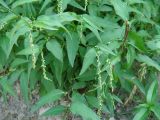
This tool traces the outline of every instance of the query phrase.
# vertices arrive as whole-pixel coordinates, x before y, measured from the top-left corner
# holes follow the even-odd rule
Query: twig
[[[122,52],[127,41],[129,31],[130,31],[129,25],[128,21],[125,21],[125,33],[123,38],[123,42],[120,48],[121,48]]]
[[[125,102],[124,103],[125,106],[129,105],[128,104],[133,98],[136,93],[138,87],[135,85],[134,86],[129,96]],[[146,64],[142,64],[142,67],[139,72],[140,72],[140,82],[142,82],[145,77],[147,71],[145,70],[147,69],[145,65]],[[143,67],[143,65],[144,65],[144,66]]]

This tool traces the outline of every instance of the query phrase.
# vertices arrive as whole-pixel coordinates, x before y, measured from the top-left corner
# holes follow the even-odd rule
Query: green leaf
[[[155,100],[157,96],[157,91],[158,87],[157,82],[155,79],[150,86],[148,91],[147,94],[146,99],[148,103],[152,103],[156,101]]]
[[[52,0],[46,0],[44,1],[39,13],[41,13],[51,1]]]
[[[20,85],[21,95],[22,95],[25,102],[26,103],[28,104],[29,102],[29,88],[28,84],[29,86],[29,81],[27,75],[28,77],[27,73],[23,72],[20,77]]]
[[[140,108],[139,110],[134,117],[133,120],[146,120],[146,118],[149,113],[147,108]]]
[[[13,84],[10,84],[7,78],[8,77],[4,77],[0,78],[0,84],[5,92],[8,92],[10,95],[15,96],[16,96],[16,94],[13,88]]]
[[[53,82],[52,84],[52,82],[43,78],[45,77],[42,75],[41,78],[42,76],[41,81],[41,85],[43,85],[46,91],[49,92],[55,89],[55,86]],[[46,76],[51,80],[52,80],[52,77],[49,76],[51,76],[46,70]]]
[[[37,27],[51,30],[54,29],[52,30],[57,30],[58,28],[62,28],[67,31],[67,29],[62,25],[72,21],[77,20],[79,20],[75,17],[77,17],[77,15],[73,13],[69,12],[65,12],[60,15],[56,14],[48,15],[42,15],[38,17],[36,21],[33,22],[33,26]]]
[[[58,30],[59,27],[63,27],[63,25],[58,21],[54,21],[54,23],[51,23],[52,19],[51,21],[51,17],[50,19],[46,16],[42,16],[38,17],[37,21],[34,21],[33,24],[34,28],[35,27],[43,29],[41,28],[45,29],[52,30]]]
[[[81,93],[75,92],[72,93],[72,99],[71,97],[72,102],[79,102],[86,103],[86,101],[85,96],[80,94]]]
[[[19,77],[23,71],[21,68],[20,70],[16,70],[10,75],[8,79],[9,79],[9,82],[12,86],[18,79],[19,81]]]
[[[71,38],[68,34],[66,37],[66,40],[67,50],[69,61],[72,67],[73,67],[75,58],[76,58],[77,53],[79,45],[79,41],[80,43],[79,38],[77,33],[72,32],[71,35],[72,36]]]
[[[120,16],[123,20],[128,20],[129,16],[129,8],[126,3],[121,0],[111,0],[111,3],[114,7],[116,14]]]
[[[132,47],[128,47],[127,56],[126,55],[127,59],[127,65],[129,69],[132,65],[136,56],[135,49]]]
[[[131,4],[136,4],[145,3],[145,1],[143,0],[128,0],[128,3]]]
[[[93,96],[86,96],[86,97],[88,104],[92,106],[92,107],[99,108],[99,102],[97,98]]]
[[[149,41],[147,42],[147,46],[152,50],[159,50],[160,48],[160,41],[152,40],[154,41]]]
[[[105,94],[105,99],[106,105],[111,116],[115,115],[114,114],[114,109],[113,98],[109,91],[106,91]]]
[[[43,23],[44,22],[39,21],[35,21],[34,23],[33,21],[33,26],[39,28],[43,29],[42,28],[44,29],[51,30],[59,30],[57,28],[53,27]]]
[[[6,33],[7,36],[10,40],[9,48],[8,49],[8,53],[7,57],[9,57],[11,51],[15,43],[16,45],[17,43],[18,38],[22,35],[24,35],[31,30],[30,29],[30,28],[28,24],[26,23],[30,21],[28,18],[22,18],[24,19],[20,19],[15,25],[14,23],[14,26],[11,31]]]
[[[9,9],[8,5],[3,1],[5,0],[0,0],[0,4],[4,7],[8,9]]]
[[[66,109],[66,107],[61,105],[58,105],[48,110],[41,115],[43,116],[54,116],[62,114]]]
[[[160,119],[160,105],[159,104],[155,104],[152,108],[151,106],[151,111],[155,114],[158,119]]]
[[[39,0],[16,0],[12,5],[12,9],[16,8],[18,6],[23,5],[27,3],[37,2]]]
[[[88,50],[84,57],[83,65],[81,70],[80,75],[82,75],[88,68],[91,64],[93,64],[94,61],[96,57],[96,50],[93,48],[92,48]]]
[[[79,3],[74,0],[71,0],[70,4],[69,2],[70,5],[75,7],[76,8],[81,9],[79,10],[84,10],[84,9]]]
[[[110,54],[115,56],[116,54],[111,50],[113,49],[110,49],[107,45],[103,44],[98,44],[98,48],[106,54]]]
[[[84,82],[75,82],[77,83],[73,84],[72,89],[80,89],[86,87],[86,83]]]
[[[47,48],[54,56],[56,58],[60,61],[63,62],[63,53],[60,43],[56,40],[51,40],[47,42],[46,46]]]
[[[145,63],[149,66],[151,66],[155,68],[159,71],[160,71],[160,65],[158,63],[147,56],[145,55],[138,54],[136,58],[139,62],[141,62]]]
[[[28,62],[28,60],[20,58],[18,58],[14,59],[14,60],[11,64],[10,66],[13,68],[15,68],[20,65]]]
[[[98,30],[91,26],[87,25],[85,26],[92,31],[100,42],[102,42],[101,36],[99,34]]]
[[[0,23],[2,24],[6,24],[10,23],[10,21],[18,17],[14,14],[12,13],[7,14],[5,17],[4,17],[0,19]]]
[[[100,42],[102,42],[101,36],[100,35],[98,31],[98,30],[103,31],[102,29],[97,26],[96,25],[93,21],[92,22],[90,16],[86,15],[83,15],[83,18],[86,23],[89,23],[85,25],[86,27],[92,31]]]
[[[83,19],[87,24],[88,22],[88,26],[89,25],[93,28],[100,31],[103,31],[100,27],[96,25],[98,23],[94,22],[95,21],[91,19],[94,19],[90,16],[86,14],[83,15]]]
[[[85,120],[100,120],[96,114],[95,112],[94,112],[87,106],[83,103],[81,102],[73,102],[71,105],[70,109],[73,114],[79,115]]]
[[[54,102],[55,101],[62,97],[63,94],[64,96],[64,92],[63,91],[58,89],[55,89],[53,90],[44,96],[40,98],[40,100],[32,107],[31,112],[33,112],[37,110],[44,105],[48,103]]]
[[[0,46],[4,52],[7,57],[10,52],[8,48],[10,47],[10,39],[6,38],[8,37],[2,36],[0,38],[1,39],[0,42]]]
[[[26,48],[18,52],[17,55],[30,55],[34,53],[35,54],[39,52],[39,46],[38,45],[34,45],[33,50],[33,52],[31,48],[31,47]]]
[[[37,86],[36,82],[37,84],[38,80],[40,80],[41,75],[40,77],[39,72],[34,69],[31,69],[31,74],[30,72],[29,80],[30,90],[32,90],[37,87],[36,84]],[[49,81],[45,81],[45,83],[47,82],[51,82]],[[51,85],[53,84],[49,84]],[[52,87],[53,87],[54,86],[52,86]]]
[[[62,4],[63,2],[62,7],[63,12],[67,7],[67,5],[73,0],[62,0]]]
[[[112,96],[113,98],[114,99],[118,102],[122,104],[123,104],[122,100],[117,96],[113,94]]]
[[[55,59],[53,62],[54,68],[54,73],[59,84],[61,87],[62,81],[62,75],[63,65],[59,60]]]
[[[140,35],[135,32],[131,31],[130,30],[128,37],[129,38],[133,41],[131,41],[132,43],[130,44],[135,44],[133,46],[137,49],[137,47],[140,52],[141,51],[146,52],[147,51],[144,40]],[[136,47],[135,47],[135,46],[136,46]]]
[[[95,80],[96,74],[96,69],[92,69],[87,71],[81,75],[80,75],[76,78],[81,81],[86,81]]]
[[[146,93],[145,89],[142,83],[139,79],[133,79],[132,82],[139,88],[141,92],[145,95]]]
[[[129,81],[127,80],[129,79],[125,80],[123,79],[127,79],[123,77],[125,77],[124,73],[126,72],[121,68],[121,64],[120,66],[121,63],[117,63],[119,64],[116,64],[114,70],[115,68],[115,73],[119,79],[122,87],[123,88],[127,91],[130,92],[132,88],[131,87],[131,82]]]
[[[153,39],[154,40],[148,41],[146,42],[148,43],[146,43],[148,47],[152,50],[159,50],[160,48],[160,35],[156,35]]]

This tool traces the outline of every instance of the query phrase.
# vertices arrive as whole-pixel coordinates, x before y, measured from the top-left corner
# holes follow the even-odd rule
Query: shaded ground
[[[24,103],[20,92],[20,88],[19,83],[16,83],[15,87],[16,93],[17,91],[18,98],[13,98],[15,97],[8,96],[8,100],[7,103],[4,103],[3,99],[0,95],[0,120],[65,120],[61,117],[63,116],[51,117],[44,117],[40,116],[42,113],[46,111],[49,107],[46,106],[41,108],[37,113],[31,113],[29,109],[29,108],[30,107],[25,104]],[[38,90],[34,90],[36,91],[32,92],[32,97],[31,104],[33,104],[39,99]],[[67,116],[66,120],[80,120],[82,119],[76,118],[75,117],[71,115],[72,116]],[[66,104],[64,103],[66,102],[62,101],[63,104]]]
[[[40,114],[44,112],[47,109],[45,108],[41,108],[39,112],[38,113],[34,113],[34,114],[29,112],[29,110],[25,104],[23,102],[12,97],[10,97],[10,99],[6,105],[3,101],[1,97],[0,102],[0,120],[64,120],[63,118],[59,116],[57,117],[51,117],[45,118],[47,117],[41,117]],[[68,117],[67,120],[82,120],[79,118],[75,118],[73,115],[72,117]],[[119,120],[127,120],[126,118],[122,118]],[[108,120],[115,120],[117,119],[111,118]],[[105,120],[107,119],[102,119]]]
[[[23,102],[12,97],[11,97],[6,105],[5,103],[4,103],[1,97],[0,100],[0,120],[63,120],[62,117],[58,116],[59,117],[51,117],[45,118],[47,117],[42,117],[38,114],[40,114],[45,111],[45,108],[40,109],[39,113],[34,113],[34,114],[29,112],[29,110],[25,104]],[[72,119],[71,117],[67,120],[79,120],[81,119],[75,118],[74,119],[72,115]]]
[[[27,106],[20,101],[13,98],[12,98],[8,101],[9,102],[5,104],[2,99],[1,97],[0,104],[0,120],[38,120],[38,116],[35,114],[31,114],[27,108]]]

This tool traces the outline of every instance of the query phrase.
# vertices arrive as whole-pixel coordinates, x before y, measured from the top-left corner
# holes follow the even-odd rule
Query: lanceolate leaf
[[[147,116],[149,113],[148,109],[146,108],[140,108],[140,109],[134,117],[133,120],[145,120]]]
[[[135,32],[131,31],[130,30],[128,37],[133,41],[130,41],[134,43],[134,47],[140,51],[146,52],[147,51],[144,40],[140,35]]]
[[[115,53],[111,50],[113,49],[110,49],[107,45],[101,44],[98,45],[99,49],[100,49],[106,54],[111,54],[115,56]]]
[[[34,45],[34,47],[32,48],[30,46],[28,48],[26,48],[18,52],[17,55],[30,55],[34,53],[34,54],[39,52],[39,46],[36,45]],[[32,50],[33,49],[33,50]]]
[[[135,50],[133,47],[129,47],[128,50],[126,58],[127,56],[127,65],[129,69],[132,65],[136,55]]]
[[[32,107],[31,111],[33,112],[37,110],[44,105],[48,103],[54,102],[55,101],[62,97],[63,94],[64,96],[64,92],[63,91],[58,89],[55,89],[53,90],[44,96],[40,98],[40,100]]]
[[[92,48],[88,50],[84,57],[83,65],[81,70],[80,75],[83,74],[94,61],[96,57],[96,50],[93,48]]]
[[[78,115],[83,116],[81,117],[85,120],[100,120],[96,114],[95,112],[94,112],[87,106],[83,103],[81,102],[75,102],[71,104],[71,108],[70,109],[72,113]]]
[[[90,25],[91,27],[100,31],[104,31],[99,27],[92,21],[92,17],[91,17],[88,15],[84,15],[83,17],[84,21]]]
[[[47,42],[46,46],[47,48],[54,56],[56,58],[60,61],[63,62],[63,53],[60,43],[56,40],[51,40]]]
[[[160,35],[156,35],[153,39],[154,40],[148,41],[146,42],[148,43],[146,43],[148,47],[152,50],[156,50],[160,49]]]
[[[100,36],[98,30],[91,26],[87,25],[85,26],[92,31],[100,42],[102,41]]]
[[[66,24],[70,22],[76,20],[76,21],[79,20],[75,17],[77,17],[76,14],[72,13],[67,12],[63,13],[60,15],[55,14],[51,15],[42,15],[38,17],[36,21],[33,22],[33,26],[41,28],[45,28],[46,29],[48,28],[52,30],[52,29],[55,30],[58,28],[63,28],[65,31],[66,27],[65,29],[64,24]]]
[[[71,38],[68,34],[66,37],[67,42],[66,40],[67,50],[69,61],[72,67],[73,67],[74,61],[77,54],[78,49],[79,45],[79,41],[80,43],[79,39],[78,34],[73,32],[71,33],[72,37]]]
[[[9,14],[4,17],[5,18],[0,19],[0,23],[3,24],[8,24],[9,22],[10,21],[16,18],[18,16],[14,15],[16,14],[10,13]]]
[[[139,79],[133,79],[132,82],[139,88],[141,92],[145,95],[146,93],[145,89],[142,83]]]
[[[86,96],[86,97],[88,104],[92,106],[92,107],[99,108],[98,99],[96,97],[90,96]]]
[[[120,16],[123,20],[128,20],[129,16],[129,9],[126,3],[121,0],[111,0],[111,2],[114,7],[116,14]]]
[[[15,0],[17,1],[12,4],[12,9],[16,8],[18,6],[23,5],[27,3],[30,3],[38,1],[39,0]]]
[[[54,116],[62,114],[66,109],[66,107],[61,105],[57,105],[59,106],[56,106],[48,110],[41,115],[45,116]]]
[[[29,88],[28,84],[29,86],[29,81],[27,75],[27,73],[23,72],[20,77],[20,85],[21,95],[22,95],[25,102],[28,103],[29,103]]]
[[[158,63],[147,56],[146,55],[138,54],[137,56],[137,60],[140,62],[146,63],[148,66],[151,66],[155,68],[159,71],[160,71],[160,65]]]
[[[6,38],[8,37],[2,36],[0,38],[1,39],[0,42],[0,46],[7,57],[9,53],[10,52],[8,48],[10,47],[10,39]]]
[[[57,60],[56,58],[53,62],[54,68],[54,73],[60,86],[61,86],[62,82],[62,76],[63,64],[62,65],[61,61]]]
[[[86,15],[84,15],[83,18],[86,23],[87,23],[86,26],[86,27],[92,31],[100,42],[102,41],[98,30],[102,31],[102,29],[96,26],[95,23],[94,23],[89,19],[91,19],[90,16]]]
[[[69,2],[70,5],[75,7],[76,8],[83,10],[84,10],[83,7],[74,0],[71,0],[70,4]]]
[[[134,4],[145,3],[145,1],[143,0],[128,0],[129,4]]]
[[[52,0],[46,0],[43,2],[42,0],[43,4],[41,8],[40,11],[40,14],[45,8],[51,1]]]
[[[160,105],[159,104],[155,104],[152,108],[151,106],[151,111],[156,115],[159,120],[160,118]]]
[[[8,9],[9,9],[8,5],[3,1],[5,0],[0,0],[0,4],[4,7]]]
[[[16,67],[19,65],[23,64],[28,62],[28,60],[19,58],[18,58],[14,59],[15,60],[11,63],[11,67],[15,68]]]
[[[151,85],[147,93],[147,98],[146,98],[148,103],[152,103],[156,101],[155,100],[157,96],[157,88],[158,90],[157,82],[158,81],[154,80]]]
[[[67,5],[73,0],[62,0],[62,4],[63,2],[62,7],[63,12],[67,7]]]
[[[3,77],[1,78],[0,79],[0,85],[6,93],[8,93],[13,96],[16,96],[16,94],[13,88],[13,85],[10,84],[7,78],[8,77]]]
[[[9,45],[7,57],[9,57],[11,51],[15,43],[16,45],[17,41],[17,40],[20,36],[25,34],[30,31],[30,29],[27,23],[26,22],[30,20],[26,18],[19,20],[14,26],[12,30],[11,31],[7,33],[7,36],[10,40],[10,44]]]
[[[96,76],[96,69],[91,69],[93,70],[89,70],[79,76],[77,79],[81,81],[87,81],[94,80]]]

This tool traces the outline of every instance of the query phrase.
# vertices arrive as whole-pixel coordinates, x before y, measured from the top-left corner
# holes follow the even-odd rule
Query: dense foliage
[[[20,83],[21,94],[27,105],[31,102],[33,91],[39,90],[40,99],[31,108],[32,112],[36,111],[44,105],[50,103],[56,102],[54,107],[45,112],[44,115],[55,115],[62,114],[66,115],[70,113],[80,116],[85,120],[99,120],[102,118],[108,119],[113,117],[118,119],[122,114],[127,116],[128,120],[132,120],[160,119],[160,106],[158,102],[158,71],[160,71],[160,50],[160,4],[159,0],[0,0],[0,88],[1,94],[5,100],[8,94],[16,97],[15,83]],[[63,104],[59,101],[67,101],[67,104]]]

